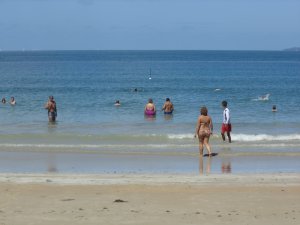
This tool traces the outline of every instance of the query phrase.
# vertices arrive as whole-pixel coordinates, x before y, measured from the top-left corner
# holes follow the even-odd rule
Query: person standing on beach
[[[223,113],[223,120],[221,129],[221,133],[223,141],[225,141],[225,133],[226,131],[227,135],[229,143],[231,143],[231,137],[230,133],[232,129],[230,119],[230,111],[227,106],[227,101],[222,101],[222,103],[221,103],[224,110]]]
[[[55,122],[57,116],[57,112],[56,103],[53,96],[49,96],[49,99],[45,106],[46,107],[44,108],[48,110],[48,114],[49,122]]]
[[[169,98],[166,98],[166,100],[162,108],[162,111],[164,111],[164,114],[172,114],[172,113],[174,109],[174,107],[172,103]]]
[[[212,134],[213,129],[213,125],[212,120],[210,116],[208,116],[208,111],[206,107],[204,105],[200,110],[201,115],[198,117],[195,134],[194,137],[196,138],[198,135],[199,143],[199,150],[200,156],[203,156],[203,152],[204,144],[208,152],[208,156],[212,156],[211,147],[209,143],[209,139],[211,134]]]

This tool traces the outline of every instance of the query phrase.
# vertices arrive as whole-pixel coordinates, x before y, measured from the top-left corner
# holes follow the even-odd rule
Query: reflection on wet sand
[[[222,166],[221,167],[222,173],[231,173],[231,163],[229,162],[222,162]]]
[[[203,156],[200,155],[199,158],[199,172],[201,176],[204,172],[204,161]],[[208,174],[210,173],[211,167],[211,157],[207,157],[206,164],[206,169],[205,173]]]
[[[50,153],[47,158],[48,160],[48,169],[46,170],[50,173],[54,173],[59,171],[58,170],[56,164],[56,156],[52,153]]]
[[[210,174],[211,170],[212,162],[212,157],[218,155],[217,153],[214,153],[213,156],[208,156],[207,154],[203,156],[200,155],[199,158],[199,174],[201,175],[206,174]],[[228,174],[232,172],[231,162],[230,158],[226,157],[225,158],[221,157],[221,161],[220,162],[220,158],[216,158],[216,159],[214,162],[218,164],[217,167],[218,169],[220,165],[221,163],[221,172],[224,174]]]

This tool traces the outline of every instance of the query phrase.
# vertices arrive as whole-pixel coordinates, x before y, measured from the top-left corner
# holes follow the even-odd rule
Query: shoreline
[[[0,173],[0,184],[8,183],[15,184],[36,184],[59,185],[169,185],[173,184],[178,185],[209,185],[213,184],[247,186],[265,186],[263,185],[272,186],[284,185],[291,186],[300,186],[300,173],[285,173],[263,174],[226,174],[194,175],[184,174],[186,175],[178,174],[103,174],[61,174],[39,173],[41,174]]]

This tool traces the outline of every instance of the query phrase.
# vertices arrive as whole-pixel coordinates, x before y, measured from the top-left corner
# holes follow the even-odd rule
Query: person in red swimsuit
[[[221,102],[223,109],[224,107],[223,116],[223,121],[221,129],[221,133],[223,141],[225,141],[225,133],[226,131],[227,135],[229,143],[231,143],[231,137],[230,133],[232,129],[230,118],[230,111],[227,107],[228,104],[227,101],[222,101],[222,104]]]

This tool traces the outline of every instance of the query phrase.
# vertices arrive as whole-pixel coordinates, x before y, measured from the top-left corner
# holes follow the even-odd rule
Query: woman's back
[[[211,120],[210,116],[206,116],[202,115],[200,117],[200,127],[201,131],[203,129],[210,129]]]
[[[155,107],[153,103],[147,103],[146,108],[146,110],[153,111],[154,111]]]

